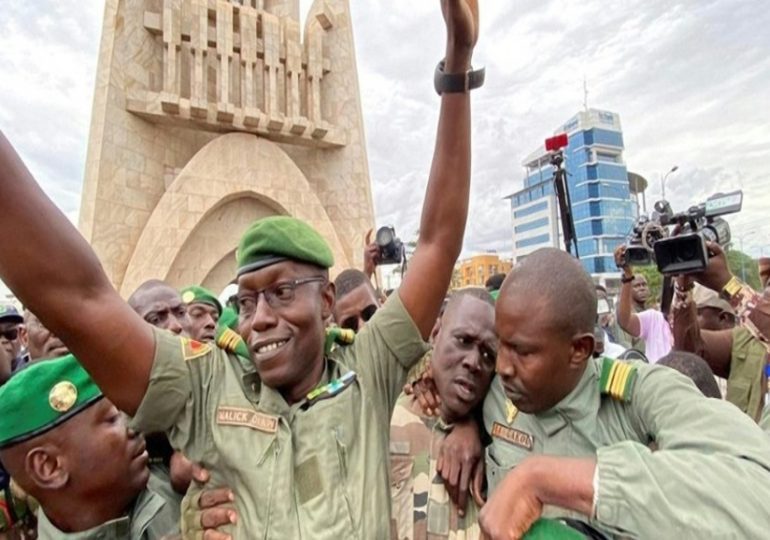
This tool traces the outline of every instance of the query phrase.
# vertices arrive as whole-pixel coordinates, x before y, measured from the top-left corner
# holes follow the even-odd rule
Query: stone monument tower
[[[299,0],[106,0],[79,228],[95,250],[118,290],[126,296],[147,278],[162,278],[177,286],[199,283],[218,292],[235,274],[235,248],[241,232],[256,218],[277,214],[292,215],[310,222],[332,245],[337,269],[361,264],[364,233],[373,225],[373,212],[350,13],[348,0],[315,0],[301,32],[299,18]]]

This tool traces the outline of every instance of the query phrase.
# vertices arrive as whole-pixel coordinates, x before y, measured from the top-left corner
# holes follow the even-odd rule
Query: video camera
[[[742,209],[742,190],[723,194],[714,194],[704,203],[692,207],[682,213],[674,213],[668,201],[662,200],[655,203],[655,210],[650,218],[646,216],[640,216],[627,240],[625,258],[626,264],[637,266],[648,265],[654,260],[660,272],[665,275],[696,273],[704,270],[708,262],[707,240],[725,247],[731,242],[731,235],[729,225],[721,216],[738,212]]]
[[[405,253],[404,245],[396,235],[394,227],[390,226],[383,226],[377,230],[375,241],[379,249],[379,264],[400,264],[403,262]]]

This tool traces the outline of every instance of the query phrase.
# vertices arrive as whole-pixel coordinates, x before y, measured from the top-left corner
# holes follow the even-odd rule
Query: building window
[[[518,218],[525,217],[532,214],[547,209],[547,201],[542,201],[526,208],[514,211],[514,218]]]
[[[550,241],[550,234],[546,233],[544,234],[522,240],[516,242],[516,248],[524,248],[539,244],[546,243]]]
[[[544,217],[539,219],[516,226],[514,230],[517,234],[541,228],[548,225],[550,221],[548,217]]]

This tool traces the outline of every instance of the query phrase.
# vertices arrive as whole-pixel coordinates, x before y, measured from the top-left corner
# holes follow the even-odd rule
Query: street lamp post
[[[744,283],[746,282],[745,269],[745,259],[744,244],[743,246],[744,239],[749,237],[753,235],[755,231],[751,231],[738,237],[739,238],[741,255],[741,278]]]
[[[661,179],[661,197],[664,201],[665,199],[665,184],[668,176],[678,170],[678,165],[674,165]]]

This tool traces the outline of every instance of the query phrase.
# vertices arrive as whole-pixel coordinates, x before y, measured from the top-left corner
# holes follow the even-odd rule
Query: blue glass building
[[[593,109],[580,112],[554,132],[569,134],[569,143],[564,152],[580,259],[587,271],[596,277],[617,272],[613,257],[614,248],[624,241],[632,227],[636,216],[636,204],[629,190],[628,173],[623,156],[624,145],[619,116],[615,113]],[[523,161],[525,168],[524,188],[510,195],[513,228],[514,264],[533,251],[547,245],[564,249],[557,202],[554,195],[553,172],[549,155],[542,146]]]

